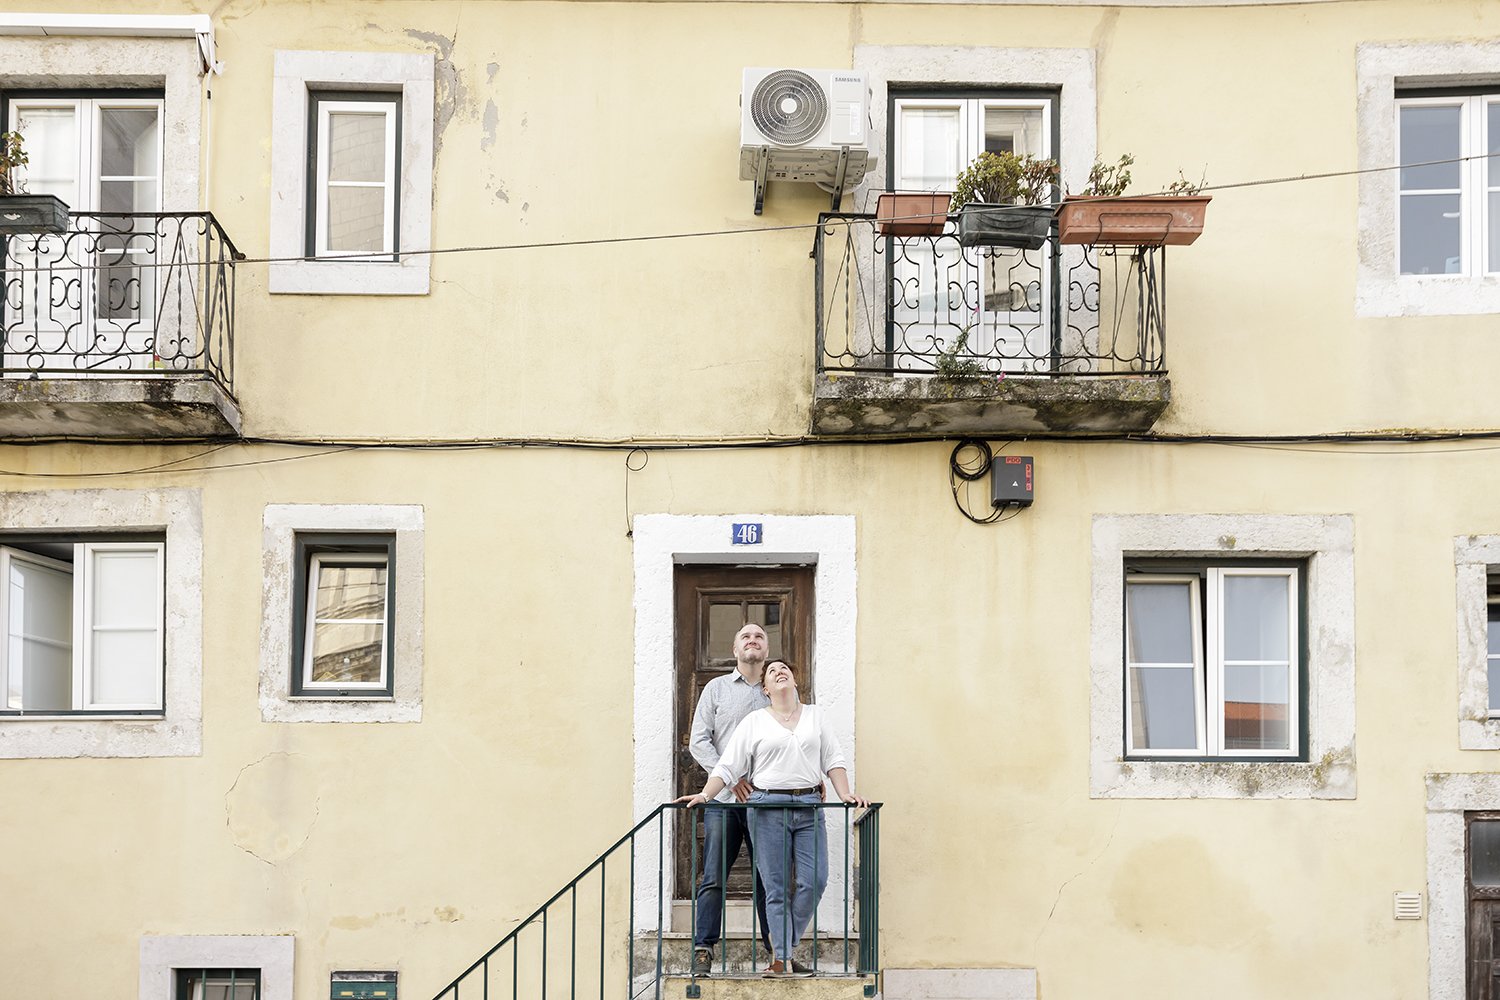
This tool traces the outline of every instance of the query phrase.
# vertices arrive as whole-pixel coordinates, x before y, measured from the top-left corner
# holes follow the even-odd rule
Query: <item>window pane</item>
[[[1500,714],[1500,655],[1491,655],[1487,661],[1488,692],[1488,707],[1491,715]]]
[[[156,704],[160,698],[159,664],[157,657],[157,635],[155,631],[120,631],[100,628],[94,632],[92,639],[92,701],[94,706]]]
[[[1190,750],[1197,747],[1194,671],[1188,668],[1131,668],[1130,705],[1133,740],[1132,750]]]
[[[1127,588],[1127,607],[1130,640],[1129,661],[1133,663],[1192,663],[1196,662],[1191,615],[1191,584],[1186,582],[1166,583],[1147,583],[1131,582]]]
[[[328,210],[327,237],[329,250],[350,252],[371,251],[379,252],[385,250],[386,187],[345,187],[329,186],[328,191]]]
[[[114,551],[104,550],[93,553],[94,563],[93,625],[100,627],[148,627],[153,629],[159,624],[160,614],[158,587],[157,557],[155,551]]]
[[[984,150],[993,153],[1007,152],[1045,156],[1047,147],[1046,138],[1043,134],[1043,112],[1038,108],[985,107],[984,112]]]
[[[1401,274],[1431,274],[1458,273],[1462,266],[1460,246],[1460,195],[1403,195],[1400,200],[1401,256]]]
[[[902,135],[901,148],[898,152],[897,189],[918,191],[953,190],[960,169],[959,158],[960,141],[958,109],[936,109],[906,108],[901,111]]]
[[[311,683],[380,683],[382,679],[381,668],[381,653],[386,627],[381,623],[319,623],[314,628]]]
[[[328,178],[332,181],[384,181],[386,177],[386,130],[389,117],[383,112],[331,112],[327,119],[329,131],[328,153],[329,157]]]
[[[159,151],[157,120],[159,112],[154,108],[105,108],[100,110],[101,129],[99,139],[100,173],[101,177],[158,177]]]
[[[1224,724],[1225,748],[1232,750],[1260,749],[1265,750],[1289,750],[1289,716],[1288,667],[1284,665],[1270,666],[1248,666],[1226,665],[1224,672]]]
[[[1488,205],[1487,228],[1486,237],[1488,241],[1489,263],[1488,267],[1490,272],[1500,271],[1500,192],[1489,192],[1487,196]]]
[[[1224,580],[1224,655],[1226,660],[1269,660],[1284,661],[1289,659],[1288,578],[1280,576],[1241,576],[1225,575]]]
[[[1487,130],[1487,153],[1491,155],[1486,161],[1487,187],[1500,187],[1500,165],[1495,154],[1500,154],[1500,101],[1492,101],[1486,104]]]
[[[1475,886],[1500,886],[1500,820],[1474,820],[1470,826],[1470,864],[1471,880]]]
[[[29,162],[23,174],[28,193],[51,194],[60,198],[71,207],[77,207],[78,138],[75,109],[70,108],[34,108],[18,109],[16,115],[19,130],[23,135]]]
[[[767,660],[778,658],[784,655],[782,644],[782,633],[780,625],[780,602],[773,603],[751,603],[747,610],[747,620],[761,625],[767,635]]]
[[[386,604],[386,568],[384,564],[336,565],[322,563],[319,570],[315,608],[315,616],[318,620],[331,619],[384,619]]]
[[[9,666],[7,707],[11,709],[40,710],[70,710],[72,706],[72,577],[69,572],[12,559],[8,584],[7,662]]]
[[[1461,106],[1405,106],[1400,109],[1400,162],[1404,164],[1456,159],[1460,154],[1461,128]],[[1451,162],[1426,166],[1403,167],[1400,172],[1400,186],[1402,190],[1457,189],[1460,185],[1461,163]]]

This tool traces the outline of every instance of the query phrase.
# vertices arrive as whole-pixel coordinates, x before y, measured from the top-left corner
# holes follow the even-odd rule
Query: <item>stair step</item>
[[[730,976],[758,975],[768,963],[765,949],[757,943],[753,946],[748,934],[729,934],[714,952],[713,975],[720,976],[726,968]],[[857,967],[859,946],[857,936],[847,939],[848,964],[845,966],[845,937],[819,934],[817,941],[817,968],[820,974],[841,976],[854,974]],[[668,976],[686,975],[690,969],[693,951],[691,933],[669,932],[661,936],[662,966]],[[653,932],[640,932],[632,947],[637,975],[655,968],[657,953],[657,935]],[[814,965],[814,944],[809,933],[794,952],[796,960],[810,966]]]
[[[697,987],[699,1000],[764,1000],[770,996],[781,1000],[864,1000],[866,983],[874,983],[873,978],[843,977],[820,977],[806,979],[789,978],[765,979],[761,977],[692,979],[684,977],[668,977],[663,984],[662,1000],[684,1000],[690,996],[689,987]]]

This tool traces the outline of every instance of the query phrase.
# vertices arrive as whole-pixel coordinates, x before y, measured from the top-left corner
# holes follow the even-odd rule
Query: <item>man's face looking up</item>
[[[733,652],[739,663],[763,664],[767,658],[768,642],[766,634],[760,625],[751,623],[745,625],[736,633],[733,644]]]

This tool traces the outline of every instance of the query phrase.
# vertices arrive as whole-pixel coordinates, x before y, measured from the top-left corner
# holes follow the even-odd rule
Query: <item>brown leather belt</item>
[[[752,785],[752,789],[767,794],[779,794],[795,796],[819,793],[820,787],[814,787],[787,789],[765,789]]]

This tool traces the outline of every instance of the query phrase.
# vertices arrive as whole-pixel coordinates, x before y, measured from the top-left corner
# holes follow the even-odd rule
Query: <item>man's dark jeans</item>
[[[753,872],[755,866],[746,808],[723,808],[710,803],[704,808],[703,817],[705,840],[701,868],[702,873],[696,896],[695,948],[712,949],[720,939],[723,898],[723,878],[738,858],[742,845],[746,848]],[[755,879],[755,904],[760,938],[769,948],[768,927],[766,919],[764,890],[758,874]]]

